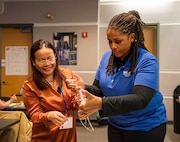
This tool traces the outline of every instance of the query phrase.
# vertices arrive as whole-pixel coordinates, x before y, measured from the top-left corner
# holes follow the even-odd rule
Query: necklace
[[[57,90],[57,86],[58,88],[57,83],[55,79],[54,81],[50,82],[51,86],[54,90]]]
[[[52,79],[53,80],[47,79],[46,80],[54,90],[57,90],[57,84],[56,80]]]

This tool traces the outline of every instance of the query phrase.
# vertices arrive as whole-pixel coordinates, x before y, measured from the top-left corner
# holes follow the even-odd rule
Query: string
[[[94,131],[94,129],[90,121],[89,117],[88,117],[84,120],[86,124],[87,123],[89,125],[85,125],[81,119],[80,121],[84,128],[85,128],[90,131]],[[85,99],[83,97],[82,91],[80,90],[77,92],[79,93],[82,100],[81,104],[82,104],[86,103]],[[90,126],[90,128],[86,127],[89,126]]]
[[[93,130],[94,132],[94,129],[90,121],[89,117],[88,117],[84,120],[86,124],[87,122],[89,124],[90,128],[87,127],[88,125],[85,125],[81,119],[80,121],[84,128],[92,132]]]

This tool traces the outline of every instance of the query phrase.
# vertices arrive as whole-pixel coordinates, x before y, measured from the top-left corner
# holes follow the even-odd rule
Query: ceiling
[[[26,2],[31,1],[71,1],[69,0],[0,0],[0,2],[25,2],[28,1]]]

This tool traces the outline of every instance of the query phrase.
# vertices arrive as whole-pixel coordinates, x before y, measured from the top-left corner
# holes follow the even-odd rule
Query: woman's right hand
[[[10,98],[10,103],[15,103],[17,100],[16,94],[13,94]]]
[[[85,90],[82,90],[83,96],[86,96],[86,103],[82,105],[80,103],[78,110],[78,115],[80,120],[86,119],[88,117],[95,112],[97,112],[97,111],[102,109],[102,98],[100,97],[98,97],[92,94]]]
[[[54,123],[55,125],[60,126],[62,125],[68,120],[67,117],[60,112],[58,111],[50,111],[48,112],[47,113],[47,117],[48,121],[50,121]]]

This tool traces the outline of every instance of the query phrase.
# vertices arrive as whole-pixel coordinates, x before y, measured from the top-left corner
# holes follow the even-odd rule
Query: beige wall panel
[[[159,86],[160,90],[163,94],[164,96],[168,96],[172,97],[173,96],[173,92],[177,85],[180,85],[180,72],[160,72],[159,81],[160,79]]]
[[[168,97],[164,97],[164,102],[166,109],[166,113],[168,117],[169,122],[170,121],[173,121],[173,117],[174,119],[173,114],[174,114],[173,111],[173,99]]]
[[[75,71],[93,71],[97,69],[97,26],[58,26],[40,27],[36,27],[36,25],[35,24],[34,31],[34,36],[33,40],[35,41],[41,38],[43,38],[53,42],[53,32],[76,32],[77,34],[77,65],[65,65],[61,67],[67,67]],[[88,37],[86,38],[82,38],[82,32],[88,32]],[[44,34],[45,33],[47,34]]]

